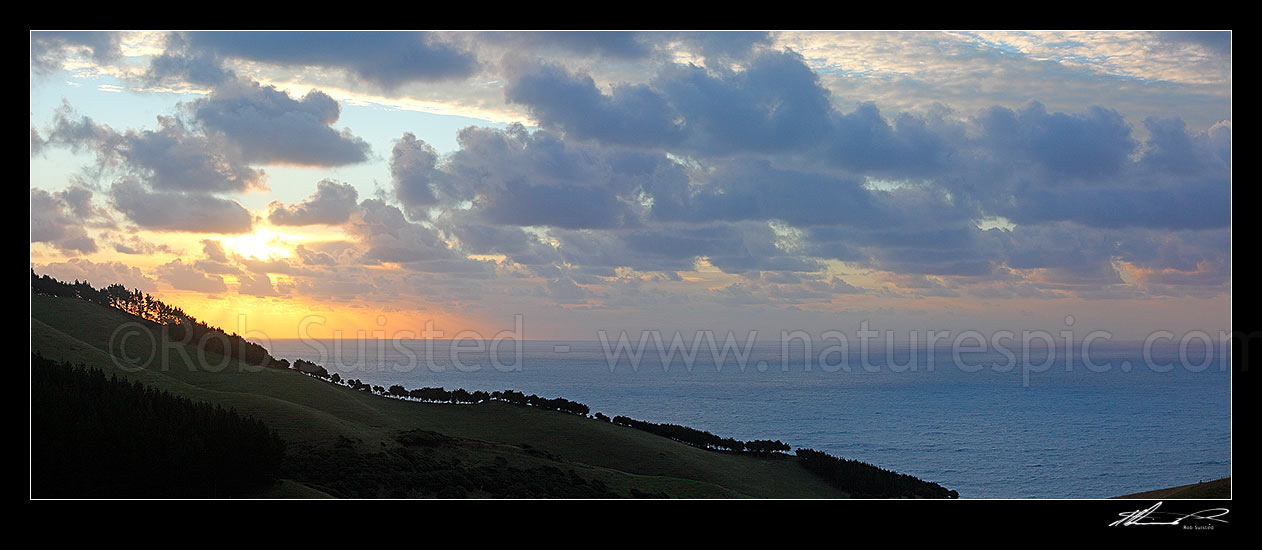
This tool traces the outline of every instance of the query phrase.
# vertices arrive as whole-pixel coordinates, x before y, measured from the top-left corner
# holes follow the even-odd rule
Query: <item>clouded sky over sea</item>
[[[782,330],[854,332],[864,320],[875,330],[1063,330],[1070,314],[1076,331],[1108,330],[1119,338],[1142,338],[1152,331],[1227,330],[1231,304],[1231,33],[1225,32],[31,32],[31,267],[62,279],[140,288],[228,330],[285,338],[371,331],[474,330],[491,335],[523,316],[526,338],[594,339],[597,331],[757,330],[760,339],[778,339]]]

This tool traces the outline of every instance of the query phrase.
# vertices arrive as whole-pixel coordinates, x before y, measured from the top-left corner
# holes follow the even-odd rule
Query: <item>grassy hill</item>
[[[1231,498],[1231,477],[1210,481],[1120,496],[1115,498],[1128,499],[1224,499]]]
[[[252,367],[211,354],[200,361],[187,346],[162,341],[156,325],[112,308],[72,298],[31,295],[31,348],[50,359],[81,364],[190,399],[222,405],[262,420],[290,444],[285,467],[286,482],[260,496],[365,496],[348,489],[350,481],[358,488],[374,484],[434,483],[426,468],[452,473],[467,488],[460,496],[495,496],[479,483],[498,488],[516,481],[497,478],[503,471],[541,480],[534,487],[540,492],[563,486],[596,493],[523,493],[548,495],[585,494],[616,496],[837,498],[849,496],[805,469],[791,456],[761,457],[704,450],[638,430],[574,415],[492,401],[474,405],[431,404],[390,399],[319,380],[293,370]],[[329,471],[330,464],[359,465],[348,471]],[[421,496],[427,493],[382,493],[374,496]],[[433,434],[404,440],[399,439],[404,433]]]

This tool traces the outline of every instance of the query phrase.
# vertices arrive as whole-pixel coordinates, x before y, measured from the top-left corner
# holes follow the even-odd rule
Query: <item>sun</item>
[[[227,250],[243,257],[265,260],[277,258],[289,258],[293,253],[284,244],[288,240],[287,236],[273,231],[259,231],[254,233],[235,236],[224,239],[222,243]]]

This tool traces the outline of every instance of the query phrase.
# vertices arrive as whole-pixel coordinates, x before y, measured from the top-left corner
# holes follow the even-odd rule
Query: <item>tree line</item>
[[[620,415],[607,420],[617,425],[634,428],[701,448],[741,453],[745,452],[763,455],[788,451],[790,446],[778,440],[761,440],[741,441],[730,437],[724,438],[710,432],[674,424],[658,424],[634,419]],[[597,418],[603,420],[600,414]]]
[[[48,275],[37,276],[32,268],[31,273],[31,288],[33,293],[57,297],[71,297],[119,310],[156,324],[162,328],[164,337],[170,341],[186,343],[202,351],[236,359],[249,365],[279,368],[289,368],[288,361],[274,359],[263,346],[198,320],[178,307],[169,305],[137,289],[128,290],[123,285],[115,283],[98,290],[87,282],[76,280],[72,283],[62,282]]]
[[[923,498],[954,499],[960,497],[956,490],[949,490],[939,484],[922,480],[911,475],[898,473],[856,460],[838,458],[819,451],[803,448],[795,451],[801,465],[835,487],[859,498]]]
[[[352,389],[389,397],[435,403],[474,404],[492,401],[499,401],[522,406],[529,406],[583,416],[587,416],[590,411],[589,407],[581,403],[562,398],[546,398],[533,394],[527,395],[515,390],[508,390],[488,392],[480,390],[471,392],[461,388],[449,391],[442,387],[427,387],[408,390],[404,386],[396,384],[388,387],[367,384],[358,379],[344,380],[344,385]],[[338,374],[327,376],[314,375],[337,383],[341,383],[333,378]],[[320,370],[325,370],[317,365]]]
[[[31,491],[35,498],[220,497],[245,495],[274,483],[285,453],[285,443],[260,420],[240,416],[232,409],[193,401],[91,369],[47,359],[37,352],[31,359]]]

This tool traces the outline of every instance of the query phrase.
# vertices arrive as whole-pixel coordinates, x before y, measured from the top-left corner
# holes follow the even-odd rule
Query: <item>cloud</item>
[[[1195,44],[1208,49],[1216,54],[1230,56],[1231,52],[1231,32],[1227,31],[1175,31],[1173,32],[1162,32],[1154,33],[1160,40],[1171,43],[1180,44]]]
[[[572,229],[599,229],[619,227],[631,224],[634,217],[628,206],[617,197],[603,189],[576,185],[531,184],[520,180],[505,181],[497,195],[489,199],[482,211],[487,219],[499,224],[523,226],[548,226]]]
[[[834,294],[856,294],[865,293],[865,290],[851,285],[841,278],[834,276],[827,282],[827,288]]]
[[[238,277],[239,282],[238,293],[241,294],[262,297],[278,296],[278,294],[269,277],[266,273],[245,273]]]
[[[714,221],[781,220],[796,226],[823,225],[871,225],[891,214],[874,201],[859,182],[822,173],[781,170],[764,160],[737,159],[718,164],[693,180],[689,193],[674,197],[656,197],[651,211],[654,218],[666,221]]]
[[[177,252],[169,246],[165,244],[156,244],[146,240],[136,235],[130,235],[123,238],[119,238],[112,241],[111,244],[115,251],[123,254],[136,255],[151,255],[159,253],[176,254]]]
[[[203,258],[197,260],[192,263],[192,268],[209,274],[242,276],[242,271],[228,255],[224,249],[220,241],[209,239],[204,239],[200,242],[203,246]],[[237,261],[242,258],[233,256]]]
[[[557,303],[568,304],[585,302],[587,299],[595,297],[594,293],[579,285],[572,279],[551,279],[547,281],[545,287],[547,296],[551,298]]]
[[[188,32],[183,35],[191,50],[212,52],[219,56],[280,65],[295,66],[330,67],[342,69],[362,80],[388,90],[413,82],[430,82],[465,78],[473,74],[478,65],[475,56],[441,41],[433,33],[411,32]]]
[[[483,263],[469,259],[454,249],[450,248],[437,231],[426,226],[408,221],[400,210],[377,199],[369,199],[361,202],[361,210],[352,218],[347,227],[350,234],[356,237],[364,248],[359,259],[365,263],[392,263],[414,271],[441,273],[466,272],[484,272],[487,268]]]
[[[561,130],[574,137],[641,146],[669,146],[682,142],[684,150],[709,155],[782,152],[816,146],[829,131],[830,95],[799,55],[789,52],[765,52],[753,58],[746,70],[736,71],[669,64],[648,84],[614,86],[609,95],[598,90],[589,76],[572,74],[557,66],[544,64],[512,74],[505,90],[507,101],[525,105],[545,127]]]
[[[1173,175],[1180,178],[1209,176],[1226,179],[1230,174],[1231,148],[1231,127],[1229,123],[1220,123],[1203,132],[1190,133],[1184,121],[1178,118],[1163,118],[1149,117],[1143,123],[1150,134],[1140,163],[1155,176]]]
[[[828,131],[829,115],[832,109],[829,92],[820,85],[817,74],[807,67],[799,53],[785,52],[764,52],[750,61],[748,67],[741,71],[718,70],[712,71],[693,66],[670,65],[653,80],[653,87],[662,91],[682,116],[689,135],[689,149],[706,154],[763,153],[793,151],[816,146]]]
[[[857,172],[898,177],[918,177],[931,176],[943,169],[959,144],[953,142],[963,130],[943,119],[940,112],[930,116],[920,117],[904,113],[894,116],[892,125],[880,112],[874,103],[864,103],[848,114],[832,113],[833,123],[821,154],[829,164]]]
[[[52,194],[41,189],[31,188],[30,195],[30,242],[41,242],[48,243],[65,253],[78,254],[90,254],[98,250],[95,240],[88,235],[84,226],[82,216],[77,215],[76,208],[83,211],[90,203],[91,192],[82,188],[72,187],[62,192]]]
[[[623,60],[634,60],[643,59],[653,53],[652,33],[642,33],[618,31],[571,31],[549,32],[509,32],[480,33],[477,40],[496,44],[515,51],[528,51],[546,53],[550,50],[559,50],[566,53]]]
[[[679,158],[665,154],[675,148],[645,149],[612,141],[543,130],[467,128],[460,133],[461,149],[443,158],[409,135],[395,149],[419,159],[397,175],[418,175],[407,188],[424,190],[413,204],[445,212],[433,221],[463,253],[500,254],[544,278],[607,276],[622,266],[645,272],[688,271],[703,259],[726,273],[820,273],[827,258],[892,273],[949,280],[963,289],[988,284],[992,290],[1014,270],[1040,270],[1040,284],[1083,291],[1118,284],[1118,277],[1104,256],[1086,263],[1061,255],[1056,263],[1034,268],[1019,251],[1035,242],[1000,229],[980,230],[978,220],[999,216],[1018,226],[1036,228],[1054,225],[1088,235],[1097,228],[1216,229],[1226,225],[1229,169],[1230,124],[1193,135],[1176,120],[1149,120],[1152,136],[1141,144],[1115,111],[1095,107],[1078,114],[1052,113],[1035,102],[1019,110],[989,109],[971,119],[948,119],[949,111],[887,119],[872,105],[862,105],[846,116],[829,110],[830,129],[823,144],[804,153]],[[1037,293],[1043,288],[1003,284],[1012,292]],[[546,243],[520,228],[544,229]],[[959,292],[945,287],[926,292],[952,296]]]
[[[139,227],[159,231],[177,231],[232,234],[246,233],[252,231],[253,219],[250,213],[236,201],[206,195],[163,191],[151,192],[133,180],[121,180],[112,185],[109,192],[111,205]]]
[[[429,145],[409,132],[405,132],[400,139],[395,142],[390,160],[390,169],[395,195],[405,206],[413,219],[423,219],[429,217],[425,209],[438,203],[435,189],[444,187],[443,182],[447,175],[437,169],[438,153]]]
[[[677,143],[684,136],[683,127],[675,122],[678,115],[663,96],[646,85],[616,85],[609,96],[598,90],[590,75],[572,75],[561,66],[541,63],[517,71],[504,90],[506,102],[526,105],[533,116],[546,127],[563,129],[568,135],[578,138],[594,138],[603,142],[637,146],[659,146]]]
[[[1053,179],[1075,178],[1088,181],[1097,181],[1118,174],[1139,144],[1132,136],[1130,127],[1117,111],[1100,107],[1090,107],[1084,114],[1049,113],[1041,103],[1032,102],[1017,111],[1001,107],[994,107],[982,113],[978,120],[985,134],[985,145],[998,156],[1010,162],[1024,160],[1031,161],[1034,166],[1047,171]]]
[[[346,129],[339,131],[330,127],[341,116],[339,103],[320,90],[312,90],[300,99],[295,99],[285,92],[247,80],[234,79],[218,85],[208,97],[195,100],[183,106],[207,131],[219,133],[238,146],[246,162],[268,164],[294,164],[306,166],[340,166],[366,161],[370,152],[369,145]]]
[[[221,242],[209,239],[204,239],[200,242],[203,246],[203,252],[207,259],[214,262],[227,263],[229,260]]]
[[[114,284],[121,284],[130,289],[139,289],[144,292],[153,292],[157,287],[156,281],[142,272],[139,268],[119,262],[94,262],[79,258],[72,258],[64,262],[57,262],[32,267],[39,274],[47,274],[62,281],[87,281],[98,289]]]
[[[1039,224],[1060,221],[1074,221],[1087,226],[1108,228],[1141,227],[1176,229],[1202,229],[1227,227],[1230,223],[1230,182],[1226,180],[1192,181],[1184,184],[1150,187],[1077,188],[1065,189],[1030,189],[1011,198],[1011,207],[997,210],[1017,224]]]
[[[654,35],[665,35],[662,37],[680,41],[688,49],[706,59],[707,64],[717,61],[744,60],[748,58],[761,47],[771,46],[772,38],[770,33],[759,31],[725,31],[723,32],[680,32],[650,33]]]
[[[96,208],[92,201],[94,193],[90,190],[81,186],[73,185],[58,193],[58,197],[62,200],[74,215],[80,220],[85,221],[102,215],[98,208]]]
[[[329,266],[336,265],[336,260],[327,253],[316,250],[311,250],[307,248],[302,244],[298,244],[295,251],[304,265],[325,266]]]
[[[122,34],[115,32],[81,31],[31,31],[30,62],[33,69],[40,74],[46,74],[62,68],[67,56],[71,51],[86,51],[91,59],[100,64],[116,61],[121,57],[120,44]]]
[[[207,274],[190,265],[184,264],[182,260],[178,258],[157,268],[158,277],[165,283],[179,290],[187,290],[212,294],[226,291],[227,287],[221,276]]]
[[[817,261],[788,253],[777,245],[777,235],[764,223],[698,225],[688,224],[672,224],[616,233],[579,231],[552,231],[548,234],[558,242],[557,249],[566,264],[577,267],[601,267],[611,270],[622,266],[645,272],[668,271],[692,271],[700,259],[707,259],[711,264],[728,273],[742,273],[753,270],[778,271],[817,271],[823,267]]]
[[[310,198],[292,206],[286,206],[276,200],[268,206],[271,210],[268,220],[275,225],[312,225],[317,224],[336,225],[346,222],[358,206],[358,192],[350,185],[326,179],[317,183],[317,190]]]
[[[451,203],[470,201],[479,221],[484,224],[527,226],[548,226],[574,229],[628,227],[637,224],[639,206],[634,198],[644,187],[678,178],[670,170],[669,164],[599,147],[567,142],[548,132],[529,133],[521,125],[512,125],[504,130],[470,127],[459,133],[460,148],[436,167],[423,148],[405,137],[395,149],[407,153],[396,158],[420,159],[414,162],[394,164],[400,199],[410,210],[432,206],[431,199],[443,198]],[[421,188],[428,189],[423,192],[411,192]]]
[[[1167,110],[1106,101],[1159,79],[1171,98],[1221,105],[1212,70],[1199,80],[1185,68],[1222,66],[1223,36],[1111,35],[1097,44],[1073,33],[856,36],[661,32],[657,33],[278,33],[174,33],[165,54],[153,57],[148,78],[209,86],[211,95],[183,104],[182,119],[163,117],[155,131],[119,131],[64,112],[50,128],[31,129],[32,156],[56,145],[96,153],[101,178],[122,179],[107,191],[111,204],[140,227],[163,230],[249,231],[251,213],[222,194],[264,188],[266,174],[252,166],[274,163],[333,167],[363,161],[372,154],[364,140],[334,127],[341,113],[337,102],[319,90],[300,97],[237,75],[305,68],[317,68],[323,85],[347,87],[340,74],[401,95],[408,83],[448,81],[421,94],[431,100],[479,70],[485,77],[459,84],[528,114],[542,129],[465,127],[456,151],[443,155],[412,133],[402,133],[388,157],[392,189],[363,202],[351,186],[324,179],[305,201],[269,204],[268,218],[276,225],[344,224],[353,243],[341,247],[299,246],[293,264],[271,266],[303,272],[295,288],[335,294],[378,264],[397,266],[428,295],[454,296],[438,285],[484,277],[504,277],[486,288],[528,284],[533,297],[596,304],[628,299],[630,288],[698,269],[722,278],[723,298],[782,305],[865,291],[831,275],[837,260],[887,284],[882,291],[898,296],[1118,296],[1134,292],[1156,295],[1229,291],[1230,251],[1215,244],[1226,241],[1230,220],[1231,122],[1149,115]],[[94,205],[89,191],[51,195],[39,230],[67,235]],[[205,275],[254,269],[224,256],[189,265]],[[987,92],[978,81],[1015,75],[1033,79],[999,93]],[[252,277],[241,281],[242,292],[289,292]],[[1168,80],[1152,69],[1179,59],[1172,51],[1198,56],[1196,63],[1172,65]],[[962,113],[932,101],[955,101],[972,92]],[[1074,85],[1039,90],[1058,77]],[[503,263],[473,261],[468,255],[490,255]],[[480,66],[473,52],[502,61]]]
[[[516,257],[535,253],[538,243],[538,239],[519,228],[454,220],[449,217],[443,225],[444,229],[449,231],[457,238],[462,251],[473,254],[504,254]]]
[[[183,50],[183,42],[178,39],[179,35],[170,35],[168,42],[168,49],[161,54],[153,56],[142,78],[149,85],[178,85],[186,83],[198,86],[214,87],[237,78],[236,73],[223,67],[222,60],[210,52],[189,53]]]
[[[475,33],[468,41],[486,56],[523,53],[550,58],[591,60],[626,63],[667,60],[676,55],[689,55],[702,58],[707,64],[745,60],[760,47],[770,46],[772,39],[771,33],[749,31],[705,32],[652,31],[648,32],[620,31],[575,31],[519,32],[506,31]]]
[[[265,174],[248,166],[239,149],[219,138],[191,133],[174,117],[158,116],[158,130],[130,130],[120,133],[105,125],[99,125],[87,117],[72,118],[73,114],[67,106],[56,113],[53,126],[48,133],[47,143],[95,153],[100,166],[107,167],[121,164],[127,173],[142,179],[154,189],[202,192],[226,192],[265,188]]]

